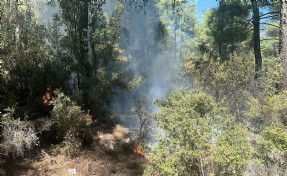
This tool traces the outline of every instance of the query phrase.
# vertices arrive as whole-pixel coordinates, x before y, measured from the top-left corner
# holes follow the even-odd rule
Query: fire
[[[50,101],[54,98],[56,98],[56,96],[53,91],[51,85],[48,85],[45,93],[42,97],[43,103],[46,105],[50,105]]]
[[[133,152],[136,154],[144,155],[145,153],[145,152],[143,148],[140,144],[137,143],[134,147]]]

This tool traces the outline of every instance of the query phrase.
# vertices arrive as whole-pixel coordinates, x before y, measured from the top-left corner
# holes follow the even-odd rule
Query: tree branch
[[[253,19],[253,17],[249,19],[242,22],[249,23],[253,20]]]
[[[275,11],[277,12],[269,12],[262,15],[259,16],[261,17],[271,14],[280,14],[280,11]]]
[[[264,39],[259,40],[261,41],[272,40],[279,40],[279,38],[268,38]]]
[[[266,17],[262,17],[259,19],[264,19],[268,18],[277,17],[281,15],[279,14],[275,15],[271,15]]]
[[[275,27],[279,28],[281,27],[270,23],[263,22],[259,24],[263,24]]]

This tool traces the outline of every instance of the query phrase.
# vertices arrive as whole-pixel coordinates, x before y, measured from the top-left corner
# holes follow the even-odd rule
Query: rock
[[[72,175],[76,175],[77,173],[75,168],[69,168],[68,171],[69,174]]]

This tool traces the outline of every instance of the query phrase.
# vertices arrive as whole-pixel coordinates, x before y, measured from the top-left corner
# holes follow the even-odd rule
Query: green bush
[[[92,136],[91,129],[92,119],[88,118],[86,114],[82,111],[80,106],[77,106],[67,95],[66,97],[61,91],[54,100],[52,100],[53,109],[51,113],[51,116],[54,128],[56,131],[56,137],[61,140],[63,140],[63,148],[66,148],[66,152],[69,154],[75,153],[71,151],[77,151],[76,149],[84,142],[91,141]]]
[[[245,170],[245,168],[252,156],[252,150],[251,145],[247,139],[249,134],[248,135],[247,129],[242,126],[231,121],[231,123],[227,123],[228,127],[222,134],[218,135],[216,142],[213,147],[212,152],[214,160],[214,171],[215,175],[242,175]]]
[[[275,94],[278,93],[278,92],[282,85],[281,81],[282,81],[283,74],[283,70],[282,63],[280,58],[271,57],[269,58],[265,58],[263,59],[263,63],[262,74],[263,76],[261,80],[261,85],[263,93],[270,96]]]
[[[229,115],[221,108],[216,104],[214,98],[207,94],[197,90],[189,92],[183,91],[176,91],[165,100],[158,101],[161,111],[155,117],[159,127],[163,130],[163,135],[159,138],[157,146],[153,148],[149,159],[150,163],[145,172],[145,175],[151,175],[155,174],[166,175],[210,175],[214,174],[219,175],[241,175],[251,156],[251,147],[247,139],[247,130],[241,125],[236,123],[235,118]],[[226,150],[227,154],[223,151]]]
[[[261,164],[264,164],[264,171],[261,171],[266,173],[266,175],[285,175],[287,170],[287,164],[286,160],[287,152],[287,132],[286,128],[281,122],[275,121],[271,124],[271,125],[264,130],[259,138],[257,146],[257,156],[261,162]]]
[[[278,94],[269,95],[265,96],[261,101],[258,99],[254,98],[250,98],[248,102],[248,105],[249,109],[247,113],[247,114],[253,121],[254,125],[256,125],[258,130],[261,131],[267,126],[267,127],[275,121],[279,121],[285,125],[286,127],[287,125],[287,90],[283,90],[283,91],[276,93]]]
[[[252,93],[256,88],[254,80],[254,75],[255,75],[253,61],[251,55],[236,55],[234,56],[230,56],[230,59],[224,62],[220,60],[202,60],[198,61],[193,59],[186,61],[185,65],[187,72],[192,79],[195,86],[200,88],[214,97],[217,102],[221,102],[221,104],[228,108],[230,112],[239,119],[242,114],[241,110],[245,109],[246,103],[248,99]]]

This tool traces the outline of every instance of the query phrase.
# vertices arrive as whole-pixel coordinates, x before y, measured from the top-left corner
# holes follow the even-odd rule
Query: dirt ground
[[[24,157],[20,159],[15,159],[7,161],[0,161],[0,176],[68,176],[72,175],[83,176],[89,176],[93,175],[98,176],[137,176],[142,175],[146,161],[145,157],[134,153],[132,147],[127,147],[117,150],[108,151],[101,145],[99,140],[95,140],[93,145],[82,149],[78,156],[70,158],[60,153],[56,145],[51,145],[47,147],[35,149],[29,153]],[[112,131],[101,125],[96,128],[95,132],[99,131],[103,134],[111,135]],[[114,148],[117,148],[116,144]]]

